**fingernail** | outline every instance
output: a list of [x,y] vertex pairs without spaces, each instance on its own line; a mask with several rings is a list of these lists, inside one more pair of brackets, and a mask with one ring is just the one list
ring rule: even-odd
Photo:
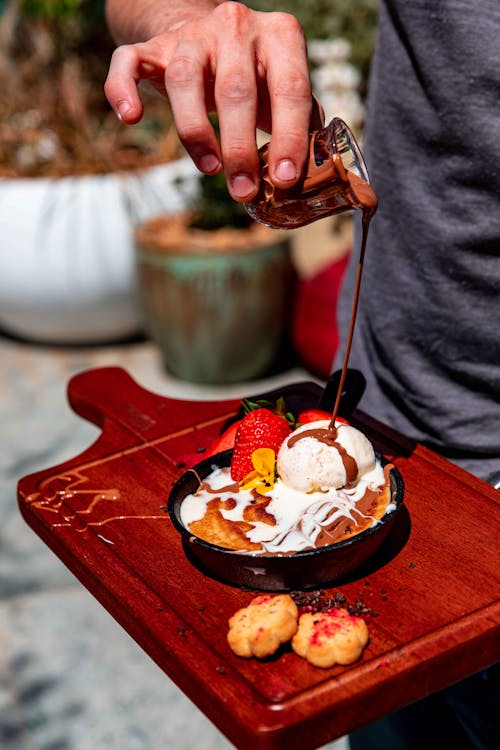
[[255,188],[255,184],[253,180],[247,175],[243,174],[232,176],[231,181],[231,185],[233,193],[237,197],[242,199],[247,197],[254,192]]
[[289,159],[284,159],[278,163],[275,172],[275,176],[279,179],[283,181],[291,181],[297,178],[297,172],[295,164]]
[[129,102],[125,100],[122,100],[117,106],[117,115],[120,120],[122,120],[130,110],[131,106]]
[[220,166],[220,161],[215,154],[205,154],[200,158],[199,163],[200,168],[202,172],[210,173],[215,172]]

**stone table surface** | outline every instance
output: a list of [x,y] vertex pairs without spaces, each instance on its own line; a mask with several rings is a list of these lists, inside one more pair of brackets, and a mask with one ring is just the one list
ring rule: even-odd
[[[21,477],[71,458],[92,443],[98,434],[97,428],[75,415],[66,403],[66,384],[73,374],[91,368],[113,365],[124,367],[142,386],[168,397],[193,399],[238,397],[277,387],[284,383],[316,379],[299,367],[264,380],[228,386],[202,386],[176,380],[163,369],[156,347],[147,341],[95,347],[61,348],[16,341],[0,335],[0,749],[5,750],[223,750],[233,747],[134,642],[23,521],[17,508],[16,485]],[[341,750],[348,746],[344,737],[326,747]]]

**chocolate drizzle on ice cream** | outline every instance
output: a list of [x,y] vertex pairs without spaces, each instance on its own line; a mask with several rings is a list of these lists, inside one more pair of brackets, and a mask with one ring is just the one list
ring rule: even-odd
[[292,448],[295,443],[302,439],[309,437],[327,445],[335,448],[338,452],[343,464],[346,475],[346,481],[345,486],[350,487],[355,484],[358,474],[358,466],[354,457],[350,455],[342,444],[338,440],[338,428],[329,426],[326,428],[314,428],[316,429],[307,428],[301,432],[297,431],[286,441],[288,447]]

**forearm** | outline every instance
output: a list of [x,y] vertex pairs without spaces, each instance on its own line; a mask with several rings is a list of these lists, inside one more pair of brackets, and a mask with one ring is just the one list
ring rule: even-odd
[[124,44],[145,41],[161,32],[174,29],[186,21],[199,17],[211,11],[225,0],[106,0],[106,13],[108,25],[117,44]]

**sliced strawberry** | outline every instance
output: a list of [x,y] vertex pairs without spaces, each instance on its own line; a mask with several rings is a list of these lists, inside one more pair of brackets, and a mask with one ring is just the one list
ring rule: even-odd
[[241,420],[237,420],[230,425],[211,445],[208,449],[206,453],[207,456],[212,456],[217,453],[232,449],[234,445],[236,433]]
[[252,462],[252,453],[259,448],[271,448],[277,454],[282,442],[291,433],[291,428],[286,419],[265,408],[258,408],[247,413],[241,421],[237,429],[231,464],[231,478],[236,481],[242,481],[254,468]]

